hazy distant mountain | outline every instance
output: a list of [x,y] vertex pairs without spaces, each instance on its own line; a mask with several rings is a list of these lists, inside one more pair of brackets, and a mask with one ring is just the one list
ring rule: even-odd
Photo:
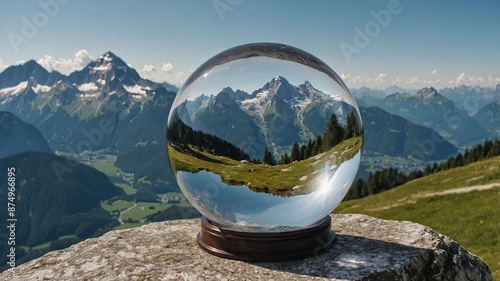
[[[487,87],[475,86],[461,85],[454,87],[446,87],[439,90],[438,92],[446,98],[454,102],[455,106],[471,115],[475,114],[479,109],[487,104],[499,99],[500,99],[500,83],[494,87]],[[351,93],[356,97],[358,105],[366,107],[373,106],[383,106],[383,100],[388,96],[395,94],[408,94],[415,96],[419,90],[402,88],[396,85],[392,85],[384,89],[379,89],[364,87],[351,89]]]
[[370,88],[366,87],[356,88],[351,89],[351,92],[356,99],[358,106],[368,107],[373,106],[377,106],[381,107],[383,104],[385,98],[390,95],[400,93],[406,93],[415,94],[418,90],[402,88],[396,85],[392,85],[383,89]]
[[486,105],[479,110],[472,118],[477,121],[482,127],[487,129],[489,133],[495,136],[500,137],[500,99]]
[[366,87],[362,87],[357,89],[352,89],[351,92],[352,94],[356,99],[358,106],[366,107],[375,106],[381,106],[383,103],[386,96],[387,96],[385,91],[378,89],[373,89]]
[[[361,115],[363,120],[365,136],[364,149],[367,151],[377,152],[385,155],[403,157],[411,156],[420,160],[429,161],[443,160],[457,153],[457,148],[441,137],[435,132],[432,129],[414,124],[404,118],[390,114],[377,107],[370,107],[368,108],[361,108]],[[434,140],[432,149],[429,149],[428,140]]]
[[48,144],[39,131],[33,126],[24,122],[13,114],[5,111],[0,111],[0,158],[6,157],[23,152],[32,151],[37,151],[51,154],[52,152]]
[[476,86],[460,85],[452,88],[448,87],[441,89],[440,92],[443,96],[454,102],[456,106],[465,111],[470,115],[475,113],[481,108],[490,103],[500,99],[500,84],[498,84],[494,87],[484,87]]
[[433,88],[423,88],[416,95],[408,94],[394,94],[385,98],[382,108],[392,114],[401,116],[416,124],[428,127],[434,129],[449,141],[454,142],[455,145],[464,145],[468,143],[478,142],[491,137],[491,134],[484,129],[462,109],[456,107],[454,103],[440,94]]
[[416,93],[418,90],[406,88],[402,88],[402,87],[396,85],[392,85],[385,88],[384,91],[386,94],[386,96],[397,93]]

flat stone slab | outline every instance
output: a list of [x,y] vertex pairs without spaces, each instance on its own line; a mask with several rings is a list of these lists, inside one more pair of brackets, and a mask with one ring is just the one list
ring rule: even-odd
[[98,238],[88,239],[63,250],[55,251],[17,267],[14,273],[6,271],[0,274],[0,280],[166,280],[358,280],[493,280],[490,271],[485,263],[467,251],[454,241],[423,225],[405,221],[401,222],[379,219],[363,215],[345,214],[332,216],[332,223],[337,235],[333,247],[326,253],[302,260],[286,262],[251,263],[224,259],[210,255],[199,248],[196,241],[196,236],[200,228],[200,219],[170,221],[150,224],[136,228],[109,232]]

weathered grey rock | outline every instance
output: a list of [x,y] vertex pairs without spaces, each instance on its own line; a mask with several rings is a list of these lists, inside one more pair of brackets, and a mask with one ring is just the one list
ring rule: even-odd
[[51,252],[16,268],[14,273],[4,271],[0,276],[0,280],[173,280],[426,280],[492,280],[490,270],[483,261],[471,254],[450,238],[446,237],[427,227],[414,223],[383,220],[363,215],[332,215],[333,226],[337,234],[335,244],[327,253],[299,261],[272,263],[250,263],[219,258],[206,253],[199,248],[196,242],[196,235],[199,230],[199,220],[181,220],[150,224],[137,228],[110,232],[98,238],[86,240],[63,250]]

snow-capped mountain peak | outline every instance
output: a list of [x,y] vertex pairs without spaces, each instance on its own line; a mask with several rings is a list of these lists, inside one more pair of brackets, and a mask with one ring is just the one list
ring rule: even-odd
[[129,68],[127,64],[112,52],[109,51],[104,54],[100,56],[99,57],[99,58],[92,63],[90,63],[94,65],[91,68],[95,71],[108,71],[112,69],[113,68]]
[[76,71],[69,75],[70,81],[79,85],[87,83],[99,81],[101,85],[119,82],[128,85],[136,85],[141,79],[136,70],[130,67],[120,58],[113,53],[108,51],[90,63],[83,69],[80,71]]
[[269,89],[273,89],[278,88],[282,86],[289,86],[290,84],[288,81],[288,80],[281,76],[277,76],[272,79],[272,80],[265,84],[263,88]]
[[115,54],[110,51],[109,51],[105,53],[99,57],[99,60],[107,61],[109,62],[113,61],[114,58],[118,58]]

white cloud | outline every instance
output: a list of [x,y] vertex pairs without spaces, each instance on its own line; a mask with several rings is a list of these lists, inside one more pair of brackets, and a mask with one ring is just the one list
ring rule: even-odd
[[79,70],[86,66],[86,65],[92,61],[92,57],[87,50],[80,50],[75,53],[74,58],[69,59],[59,58],[57,59],[49,55],[45,55],[37,61],[39,64],[48,70],[51,71],[55,70],[65,74],[68,74],[74,71]]
[[418,81],[418,77],[415,76],[415,77],[408,78],[405,82],[407,84],[416,84]]
[[372,78],[370,78],[370,77],[366,79],[367,84],[373,84],[371,83],[379,84],[381,85],[386,83],[389,76],[388,74],[384,73],[379,73],[376,77]]
[[389,76],[387,73],[380,73],[374,77],[363,78],[359,75],[353,76],[349,74],[342,73],[340,76],[348,86],[383,86],[387,83]]
[[451,78],[442,79],[443,73],[433,69],[430,74],[420,76],[416,76],[400,77],[402,76],[393,77],[386,73],[380,73],[372,77],[363,77],[359,75],[341,73],[340,76],[348,86],[353,88],[362,87],[382,88],[393,85],[406,86],[406,88],[419,88],[432,86],[435,87],[454,86],[463,84],[470,85],[475,85],[485,87],[493,87],[500,83],[500,76],[491,74],[487,75],[469,75],[465,73],[461,73],[453,79],[446,83]]
[[174,66],[171,63],[165,62],[160,65],[145,64],[142,69],[138,71],[141,77],[160,83],[165,82],[178,86],[182,85],[187,76],[182,72],[174,72],[173,70]]
[[349,86],[360,86],[364,85],[365,81],[366,80],[362,79],[360,75],[354,76],[353,78],[353,76],[349,74],[341,73],[341,75],[340,75],[344,82]]
[[75,53],[75,57],[73,61],[73,66],[79,70],[80,69],[84,67],[94,59],[92,57],[87,50],[80,50]]
[[154,72],[156,71],[156,67],[153,65],[149,64],[145,64],[142,69],[143,72]]
[[185,73],[181,72],[178,72],[176,76],[176,79],[183,79],[181,80],[185,79]]
[[441,81],[441,79],[430,80],[424,80],[420,79],[416,76],[412,77],[410,77],[405,80],[405,84],[415,86],[420,86],[418,87],[425,86],[437,86]]
[[357,87],[366,86],[370,87],[375,86],[381,86],[386,83],[389,76],[387,73],[379,73],[377,76],[373,77],[364,78],[359,75],[354,76],[350,74],[342,73],[341,72],[340,77],[349,87]]
[[163,63],[162,68],[161,66],[161,71],[166,72],[171,72],[173,67],[174,66],[170,63]]
[[494,77],[494,76],[490,74],[486,77],[480,76],[468,75],[464,73],[460,73],[455,79],[449,81],[449,84],[454,85],[458,85],[465,84],[469,85],[488,86],[493,86],[499,83],[500,83],[500,77]]
[[488,74],[488,83],[496,84],[500,83],[500,77],[494,77],[490,74],[489,76]]
[[441,79],[429,79],[427,80],[418,78],[418,76],[414,76],[406,78],[402,78],[398,76],[393,78],[388,74],[382,72],[373,77],[369,77],[365,78],[358,75],[354,76],[349,74],[342,73],[340,76],[349,87],[363,87],[382,88],[387,87],[393,85],[400,85],[404,84],[408,86],[417,87],[438,86],[442,82]]

